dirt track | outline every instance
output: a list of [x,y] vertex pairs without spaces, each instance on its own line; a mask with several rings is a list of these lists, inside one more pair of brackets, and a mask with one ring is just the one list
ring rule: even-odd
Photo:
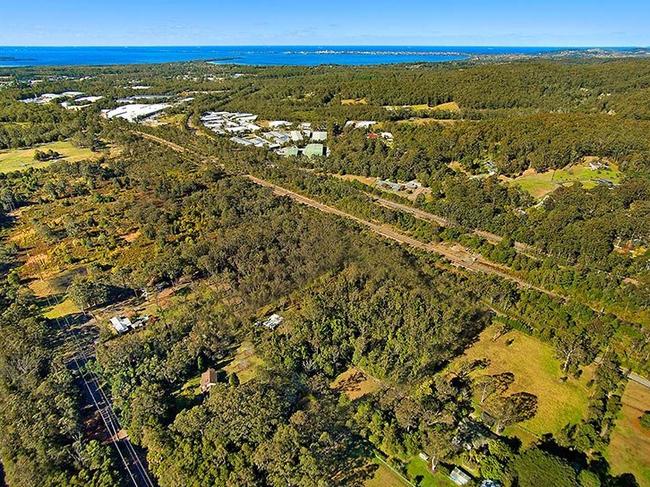
[[[420,219],[433,222],[444,227],[450,226],[451,222],[443,217],[424,211],[414,207],[371,195],[372,199],[378,204],[387,208],[394,209],[408,213]],[[496,244],[502,241],[504,237],[482,230],[474,230],[473,233],[483,238],[491,243]],[[515,242],[514,247],[519,252],[531,256],[539,256],[540,252],[532,246],[519,242]]]
[[191,149],[186,148],[167,140],[148,133],[134,130],[133,129],[132,133],[140,136],[145,139],[156,142],[169,148],[177,152],[182,153],[190,153],[195,155],[199,155],[198,153]]
[[[338,209],[251,175],[243,175],[257,185],[272,189],[274,194],[289,197],[298,202],[316,209],[351,220],[369,229],[375,233],[389,239],[423,251],[436,253],[443,256],[454,265],[475,272],[481,272],[499,276],[515,283],[521,287],[536,290],[555,298],[564,299],[562,296],[542,288],[535,286],[512,274],[509,269],[484,259],[481,255],[472,253],[467,249],[459,245],[452,246],[441,243],[424,243],[396,230],[388,225],[380,225],[360,218]],[[374,197],[379,204],[408,212],[422,219],[448,224],[446,220],[418,209],[383,199]],[[146,133],[138,131],[132,132],[146,139],[162,144],[179,153],[190,153],[198,155],[195,151],[186,148],[162,138]]]

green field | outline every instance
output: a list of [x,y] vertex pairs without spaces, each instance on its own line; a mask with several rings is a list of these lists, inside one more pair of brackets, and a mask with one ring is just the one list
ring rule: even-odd
[[474,372],[474,376],[507,372],[512,372],[516,378],[506,393],[528,392],[538,396],[538,410],[535,417],[506,430],[506,433],[517,435],[524,443],[529,443],[545,433],[557,434],[568,423],[577,423],[586,413],[589,397],[589,391],[586,385],[594,372],[588,367],[579,379],[570,378],[565,381],[561,380],[562,376],[561,365],[552,346],[540,340],[517,331],[512,331],[494,341],[496,327],[489,327],[480,335],[480,339],[452,364],[452,369],[458,367],[463,362],[486,358],[491,362],[486,369]]
[[439,472],[432,473],[427,462],[416,456],[408,463],[407,468],[408,475],[412,479],[420,479],[420,483],[416,485],[422,487],[451,487],[455,485],[446,475]]
[[650,410],[650,390],[637,383],[629,382],[622,398],[623,405],[608,447],[606,456],[611,465],[612,471],[616,474],[633,473],[641,487],[650,487],[650,430],[642,427],[639,419],[643,412]]
[[42,162],[34,160],[34,154],[37,149],[43,151],[52,150],[61,154],[62,156],[61,160],[73,162],[81,160],[94,158],[98,157],[97,153],[94,153],[88,149],[76,147],[70,141],[61,141],[41,145],[27,149],[17,149],[5,151],[0,151],[0,173],[5,173],[27,169],[31,167],[39,168],[49,165],[53,161],[44,161]]
[[257,376],[259,369],[264,363],[262,359],[256,355],[253,344],[249,342],[244,342],[239,347],[233,359],[224,369],[229,374],[236,373],[239,379],[240,383],[245,383]]
[[613,184],[618,184],[622,178],[622,174],[615,164],[610,164],[608,168],[592,170],[586,162],[563,169],[547,171],[542,173],[538,173],[531,170],[516,178],[508,181],[509,184],[518,186],[532,195],[537,198],[541,198],[563,185],[569,185],[579,181],[585,188],[593,188],[599,184],[595,179],[603,179],[610,180]]

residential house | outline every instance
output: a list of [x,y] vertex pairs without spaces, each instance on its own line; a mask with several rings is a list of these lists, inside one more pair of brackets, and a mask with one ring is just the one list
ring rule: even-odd
[[273,330],[279,326],[284,320],[284,318],[277,314],[273,314],[266,319],[255,323],[259,326],[262,326],[267,328]]
[[210,388],[218,383],[218,378],[217,373],[213,368],[209,368],[204,372],[202,373],[200,383],[200,388],[202,393],[209,392]]
[[129,318],[125,317],[121,317],[115,316],[110,319],[111,324],[116,331],[121,334],[126,332],[132,328],[132,324]]

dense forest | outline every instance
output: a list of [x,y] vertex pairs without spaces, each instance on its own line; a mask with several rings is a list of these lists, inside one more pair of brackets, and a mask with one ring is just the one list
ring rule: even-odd
[[[125,434],[156,485],[290,486],[379,485],[390,474],[416,485],[447,485],[451,471],[460,468],[479,486],[484,479],[506,486],[649,486],[642,411],[629,419],[630,371],[647,378],[650,350],[650,62],[645,60],[535,61],[503,63],[481,62],[344,68],[335,66],[262,68],[191,63],[157,65],[0,70],[12,80],[0,87],[0,306],[3,341],[0,357],[0,457],[8,486],[131,485],[129,462],[121,458]],[[282,157],[265,149],[238,146],[200,126],[200,116],[210,110],[248,111],[262,119],[309,123],[328,132],[328,157]],[[133,123],[101,115],[135,96],[168,97],[170,108],[154,123]],[[106,431],[84,380],[96,377],[125,433]],[[56,100],[46,103],[23,102],[44,94],[72,91],[103,97],[86,108],[68,110]],[[554,182],[542,194],[520,182],[524,177],[569,174],[578,167],[590,181]],[[640,432],[624,445],[639,445],[635,461],[620,458],[621,429],[627,420]],[[146,325],[117,334],[109,318],[147,316]],[[389,191],[372,178],[420,182],[421,192]],[[85,156],[44,157],[53,142],[66,142]],[[34,153],[16,171],[2,167],[29,149]],[[372,128],[345,127],[349,120],[374,120]],[[520,368],[528,360],[537,367],[529,377]],[[279,326],[264,326],[270,315],[280,317]],[[435,110],[436,105],[451,103],[459,108]],[[528,357],[517,347],[532,343]],[[375,135],[390,131],[391,141]]]

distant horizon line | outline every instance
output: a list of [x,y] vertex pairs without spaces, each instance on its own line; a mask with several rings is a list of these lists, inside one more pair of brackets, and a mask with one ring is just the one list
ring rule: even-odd
[[649,49],[650,45],[528,45],[506,44],[333,44],[322,43],[318,44],[134,44],[130,45],[124,44],[113,44],[97,45],[93,44],[63,45],[49,45],[41,44],[33,45],[1,44],[0,48],[154,48],[177,47],[210,47],[225,48],[240,47],[244,48],[253,47],[364,47],[372,48],[393,47],[436,48],[440,47],[451,48],[467,48],[471,47],[490,48],[530,48],[559,49],[563,48],[574,49]]

